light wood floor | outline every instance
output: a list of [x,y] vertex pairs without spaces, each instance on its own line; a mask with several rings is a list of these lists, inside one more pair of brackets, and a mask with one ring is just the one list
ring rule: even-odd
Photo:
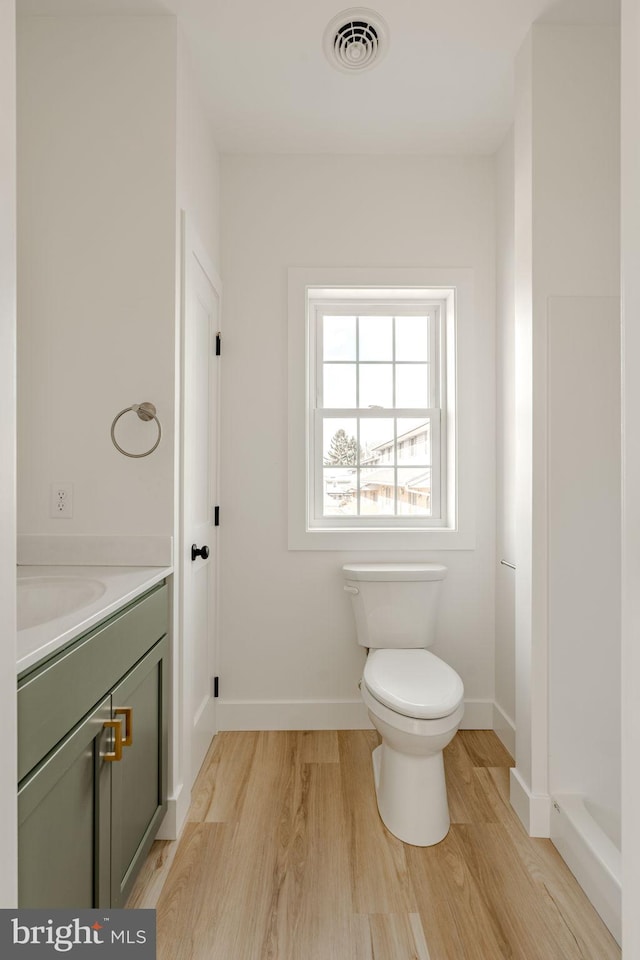
[[157,908],[159,960],[496,960],[608,960],[620,957],[620,951],[549,840],[529,839],[508,802],[509,756],[493,732],[460,731],[445,753],[452,826],[448,837],[433,848],[417,848],[403,844],[387,832],[377,815],[370,755],[379,738],[374,731],[222,733],[217,736],[195,787],[189,819],[180,841],[156,841],[127,906]]

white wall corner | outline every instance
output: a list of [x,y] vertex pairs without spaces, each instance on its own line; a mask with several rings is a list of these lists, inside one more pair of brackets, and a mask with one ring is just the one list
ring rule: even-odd
[[173,796],[168,799],[167,807],[167,811],[156,835],[156,840],[178,840],[184,826],[190,805],[191,800],[190,793],[184,786],[184,784],[179,784]]
[[489,700],[477,700],[465,699],[464,704],[464,715],[459,728],[465,730],[489,730],[493,728],[493,701]]
[[507,715],[497,702],[493,702],[493,709],[492,728],[512,757],[515,757],[516,745],[516,730],[514,721]]
[[547,794],[533,794],[522,778],[517,768],[510,768],[510,802],[530,837],[539,837],[550,838],[551,797]]
[[624,848],[622,886],[624,893],[622,904],[623,950],[625,958],[640,957],[640,819],[638,815],[638,796],[640,792],[640,700],[637,693],[640,682],[640,650],[637,642],[640,629],[640,537],[640,426],[637,414],[640,404],[640,383],[637,373],[640,357],[640,326],[636,320],[640,311],[640,280],[637,268],[640,256],[640,73],[640,6],[636,0],[622,0],[622,265],[623,287],[623,480],[624,498],[623,503],[622,684],[622,818],[624,833]]

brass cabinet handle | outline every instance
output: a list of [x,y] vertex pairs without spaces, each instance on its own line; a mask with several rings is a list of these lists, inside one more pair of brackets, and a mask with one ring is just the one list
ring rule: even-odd
[[129,707],[122,707],[120,708],[115,708],[114,711],[115,715],[122,714],[125,718],[125,734],[122,743],[123,747],[131,746],[133,742],[133,708]]
[[103,724],[104,728],[111,728],[114,732],[114,749],[113,753],[105,753],[103,756],[104,760],[112,762],[122,760],[122,754],[123,743],[122,732],[122,720],[106,720]]

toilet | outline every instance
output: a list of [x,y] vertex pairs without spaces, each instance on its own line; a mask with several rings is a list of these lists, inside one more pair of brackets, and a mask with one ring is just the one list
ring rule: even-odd
[[447,834],[450,824],[444,772],[443,750],[456,734],[464,713],[462,680],[450,666],[427,649],[434,641],[439,593],[447,571],[445,566],[432,563],[362,563],[343,566],[344,588],[351,596],[356,625],[358,643],[369,649],[359,689],[372,722],[383,741],[373,752],[374,779],[379,813],[389,831],[404,842],[418,846],[429,846],[440,842]]

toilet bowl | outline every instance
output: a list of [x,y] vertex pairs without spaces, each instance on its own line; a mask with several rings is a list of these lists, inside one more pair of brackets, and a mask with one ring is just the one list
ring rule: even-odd
[[443,750],[455,735],[464,714],[462,681],[453,668],[426,649],[433,640],[437,597],[447,569],[437,564],[365,564],[342,567],[346,580],[345,590],[351,594],[359,643],[369,648],[359,689],[371,720],[383,740],[372,754],[374,781],[379,813],[384,824],[400,840],[419,847],[439,843],[447,834],[450,824],[444,771]]
[[[420,703],[403,708],[413,712],[432,713],[431,718],[411,716],[390,707],[377,698],[366,682],[371,659],[389,651],[372,651],[367,660],[361,686],[361,694],[371,721],[382,737],[382,743],[373,751],[374,780],[379,812],[384,825],[400,840],[418,846],[428,846],[440,842],[448,832],[450,824],[444,770],[443,751],[455,735],[464,714],[462,681],[443,661],[426,651],[392,651],[396,654],[423,654],[431,660],[424,667],[438,666],[450,671],[455,693],[447,691],[446,703],[453,709],[441,716],[432,716],[442,708],[435,705],[444,699],[436,696],[431,684],[431,698],[424,695]],[[387,681],[387,691],[403,693],[401,657],[392,680]],[[411,657],[406,666],[406,682],[416,686],[415,657]]]

